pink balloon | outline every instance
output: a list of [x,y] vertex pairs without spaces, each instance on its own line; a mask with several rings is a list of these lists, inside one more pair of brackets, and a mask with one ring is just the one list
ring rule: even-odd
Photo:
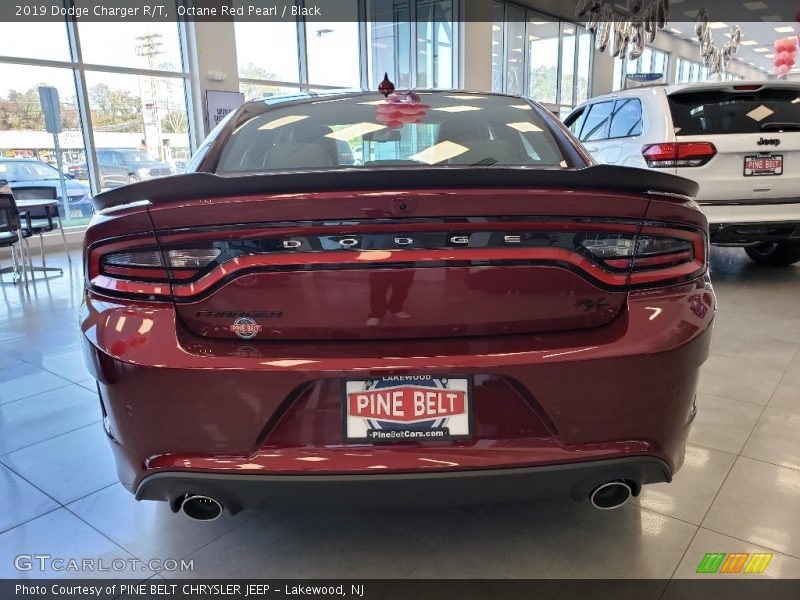
[[784,47],[786,47],[788,51],[791,51],[792,49],[796,49],[797,41],[798,40],[794,37],[788,37],[784,39]]
[[776,39],[774,43],[774,47],[777,53],[784,51],[783,43],[783,39]]
[[790,55],[788,59],[786,60],[784,64],[789,67],[790,67],[794,66],[795,62],[795,60],[794,55]]
[[774,61],[774,67],[778,67],[782,66],[785,62],[783,55],[785,53],[780,53],[775,56]]
[[783,63],[787,63],[788,61],[791,57],[791,53],[787,51],[782,51],[778,56],[781,60]]

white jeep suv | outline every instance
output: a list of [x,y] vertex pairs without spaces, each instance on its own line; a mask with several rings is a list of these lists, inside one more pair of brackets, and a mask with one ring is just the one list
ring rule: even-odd
[[708,217],[712,244],[744,247],[749,257],[760,265],[788,265],[800,261],[800,82],[778,81],[727,82],[640,87],[594,98],[575,109],[564,121],[597,162],[662,170],[694,180],[701,185],[697,200]]

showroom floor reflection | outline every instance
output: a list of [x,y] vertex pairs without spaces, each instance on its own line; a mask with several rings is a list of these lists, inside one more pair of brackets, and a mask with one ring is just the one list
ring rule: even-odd
[[[15,570],[15,555],[45,553],[66,558],[128,558],[123,572],[102,574],[124,577],[457,577],[518,578],[593,577],[657,578],[692,577],[706,552],[774,552],[764,577],[800,578],[800,316],[796,313],[800,268],[763,269],[753,266],[740,250],[713,250],[713,278],[720,304],[712,353],[700,381],[697,419],[691,434],[685,465],[672,484],[652,485],[630,504],[617,511],[602,512],[566,501],[424,510],[248,512],[202,524],[171,513],[165,504],[138,502],[118,484],[102,429],[94,386],[83,365],[76,326],[82,280],[78,259],[70,266],[62,254],[48,258],[66,269],[64,276],[34,283],[28,296],[7,281],[0,288],[0,507],[0,577],[77,576],[73,573]],[[192,559],[194,570],[170,572],[163,568],[165,559]]]

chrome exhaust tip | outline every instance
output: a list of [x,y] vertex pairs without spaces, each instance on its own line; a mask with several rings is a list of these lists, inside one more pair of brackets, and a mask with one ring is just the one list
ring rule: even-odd
[[590,495],[591,504],[596,508],[600,510],[612,510],[620,507],[627,503],[633,494],[632,489],[625,481],[612,481],[601,485],[594,490]]
[[223,507],[220,502],[212,498],[206,496],[187,494],[181,502],[180,509],[185,515],[195,520],[208,521],[212,521],[217,519],[222,515]]

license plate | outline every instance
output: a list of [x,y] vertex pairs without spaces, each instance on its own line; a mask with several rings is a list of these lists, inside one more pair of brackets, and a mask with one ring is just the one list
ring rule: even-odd
[[350,379],[344,381],[343,418],[343,433],[345,441],[366,443],[443,441],[469,438],[472,433],[472,391],[471,378],[464,376],[396,376],[366,379]]
[[762,156],[754,155],[745,157],[744,166],[744,176],[766,176],[781,175],[783,172],[783,155]]

